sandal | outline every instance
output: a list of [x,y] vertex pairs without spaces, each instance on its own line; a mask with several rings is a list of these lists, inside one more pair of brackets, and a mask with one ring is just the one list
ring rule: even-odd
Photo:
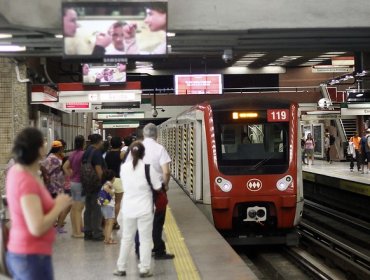
[[104,240],[104,243],[107,245],[112,245],[117,244],[117,241],[113,239],[110,239],[107,241]]
[[120,229],[120,225],[118,223],[114,223],[113,228],[113,230],[119,230]]

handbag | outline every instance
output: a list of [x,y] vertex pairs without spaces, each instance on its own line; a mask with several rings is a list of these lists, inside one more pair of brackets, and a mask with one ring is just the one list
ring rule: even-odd
[[6,258],[7,246],[9,235],[9,230],[8,221],[6,218],[6,212],[4,207],[2,198],[0,197],[1,200],[0,205],[1,203],[0,218],[0,224],[1,228],[0,235],[0,274],[8,277],[12,277],[11,276],[6,264]]
[[150,166],[149,164],[145,164],[145,173],[146,179],[151,188],[153,195],[153,202],[155,206],[155,211],[157,212],[161,212],[165,211],[168,203],[168,200],[167,195],[162,184],[162,188],[158,191],[154,190],[153,186],[151,182],[150,175]]

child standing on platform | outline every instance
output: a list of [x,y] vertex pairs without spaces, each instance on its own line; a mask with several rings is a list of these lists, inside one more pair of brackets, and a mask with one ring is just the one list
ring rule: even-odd
[[[102,189],[99,194],[98,203],[101,207],[101,211],[105,221],[104,232],[105,240],[104,238],[104,243],[108,245],[114,244],[118,243],[111,237],[112,233],[113,226],[115,219],[115,204],[114,191],[113,184],[115,179],[115,175],[114,171],[110,170],[106,170],[103,174],[103,182],[105,182],[102,187]],[[105,200],[101,201],[100,199],[103,195],[99,195],[103,192],[106,195]]]

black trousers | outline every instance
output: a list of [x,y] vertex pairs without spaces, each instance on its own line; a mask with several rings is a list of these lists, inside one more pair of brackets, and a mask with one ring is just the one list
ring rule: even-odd
[[350,158],[350,169],[353,169],[354,167],[354,160],[357,160],[356,161],[357,163],[357,167],[359,171],[361,168],[361,164],[362,160],[361,155],[358,150],[355,150],[356,155],[356,159],[352,158],[354,157],[352,155]]
[[165,222],[166,210],[159,212],[156,211],[154,217],[153,226],[153,230],[152,234],[154,246],[153,248],[153,252],[158,255],[167,253],[166,252],[166,250],[165,243],[162,238],[163,227]]
[[[165,243],[162,238],[163,228],[165,222],[166,210],[159,212],[156,211],[154,215],[153,228],[152,235],[154,246],[152,251],[157,255],[161,255],[166,253],[166,250]],[[139,236],[138,231],[136,232],[135,241],[135,248],[136,254],[139,254],[139,245],[140,247]]]
[[326,156],[327,162],[328,162],[332,161],[330,159],[330,147],[326,149]]
[[93,193],[91,194],[86,194],[85,208],[84,217],[84,231],[86,235],[92,235],[92,237],[101,237],[102,235],[102,231],[101,226],[102,218],[101,209],[99,205],[97,203],[98,193]]

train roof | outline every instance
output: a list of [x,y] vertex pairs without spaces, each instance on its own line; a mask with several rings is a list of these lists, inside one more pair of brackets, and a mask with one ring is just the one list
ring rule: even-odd
[[283,100],[279,99],[277,92],[276,98],[267,98],[266,96],[256,97],[255,95],[251,96],[246,95],[242,97],[232,98],[228,98],[215,100],[211,100],[207,102],[211,105],[212,109],[220,110],[225,109],[235,109],[240,108],[251,107],[256,109],[279,108],[287,108],[294,102],[287,100]]

